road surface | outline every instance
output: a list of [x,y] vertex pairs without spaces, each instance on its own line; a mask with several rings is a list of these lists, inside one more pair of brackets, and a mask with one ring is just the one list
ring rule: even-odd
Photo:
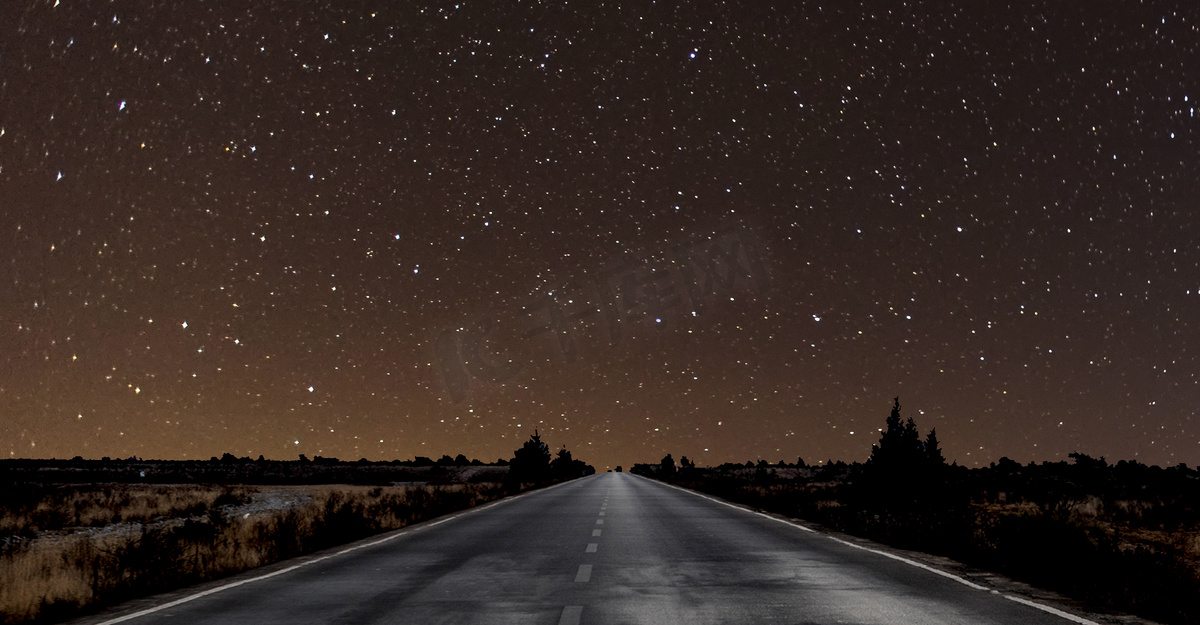
[[354,550],[300,561],[300,566],[276,568],[270,576],[250,573],[206,591],[118,617],[113,612],[89,622],[189,625],[239,623],[271,624],[546,624],[720,623],[857,624],[939,623],[1060,625],[1091,622],[972,584],[964,580],[706,497],[628,474],[606,472],[360,543]]

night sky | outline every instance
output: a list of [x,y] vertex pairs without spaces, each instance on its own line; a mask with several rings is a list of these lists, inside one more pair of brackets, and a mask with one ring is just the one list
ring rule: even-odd
[[1192,2],[746,2],[742,3],[472,2],[97,2],[16,0],[0,6],[0,449],[10,457],[206,458],[221,454],[385,460],[460,453],[487,461],[509,456],[536,428],[554,449],[563,444],[599,469],[685,454],[701,465],[744,460],[864,460],[896,396],[923,433],[936,426],[947,459],[972,467],[1007,456],[1020,462],[1064,459],[1071,452],[1164,465],[1200,463],[1200,119],[1200,8]]

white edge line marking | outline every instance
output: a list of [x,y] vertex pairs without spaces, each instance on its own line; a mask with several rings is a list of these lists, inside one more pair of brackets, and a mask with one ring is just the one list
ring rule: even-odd
[[694,491],[662,482],[658,482],[664,485],[671,488],[723,505],[739,510],[760,516],[764,518],[812,533],[816,533],[816,531],[803,525],[775,517],[753,510],[743,507]]
[[1009,595],[1003,595],[1008,599],[1018,603],[1032,607],[1082,625],[1100,625],[1095,622],[1069,613],[1050,606],[1015,596]]
[[988,590],[988,588],[974,583],[966,579],[945,571],[940,570],[916,561],[893,554],[871,548],[831,536],[828,536],[829,539],[842,544],[889,558],[933,573],[947,578],[960,583],[977,590]]
[[[913,560],[860,545],[827,535],[829,539],[852,547],[887,557],[950,579],[977,590],[988,590],[988,589],[956,575],[929,566]],[[663,482],[657,482],[671,488],[733,508],[750,513],[796,528],[813,533],[817,531],[802,525],[752,510],[703,494]],[[1029,606],[1082,625],[1100,625],[1099,623],[1069,613],[1050,606],[1011,595],[1001,594],[1001,596],[1018,603]]]
[[278,576],[312,564],[336,557],[361,549],[375,546],[410,534],[415,531],[433,527],[471,513],[500,505],[525,496],[547,491],[574,482],[572,480],[545,488],[523,493],[457,512],[441,518],[394,530],[392,534],[371,542],[360,544],[323,556],[308,560],[274,572],[216,587],[163,604],[101,622],[95,625],[112,625],[137,618],[173,607],[210,595],[240,586]]

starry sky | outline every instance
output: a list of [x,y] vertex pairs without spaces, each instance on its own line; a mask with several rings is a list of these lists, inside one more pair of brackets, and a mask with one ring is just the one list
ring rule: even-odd
[[1070,451],[1163,465],[1200,463],[1200,219],[1198,215],[1200,10],[1193,2],[1111,1],[480,2],[136,1],[17,0],[0,5],[0,449],[10,457],[203,458],[225,453],[292,460],[299,454],[380,460],[461,453],[486,460],[509,456],[536,428],[553,449],[563,445],[599,469],[685,454],[701,465],[753,459],[864,460],[896,396],[923,432],[936,427],[947,458],[964,465],[1065,459]]

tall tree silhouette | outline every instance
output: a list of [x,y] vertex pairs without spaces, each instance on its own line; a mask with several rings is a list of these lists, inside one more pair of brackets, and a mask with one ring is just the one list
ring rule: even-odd
[[552,475],[550,466],[551,454],[547,444],[542,441],[536,429],[534,434],[523,445],[520,449],[515,450],[514,457],[510,462],[510,480],[514,482],[535,482],[549,480]]
[[936,428],[930,429],[930,431],[923,445],[923,449],[926,461],[930,467],[935,468],[940,467],[945,465],[945,459],[939,444],[936,434]]
[[935,430],[931,430],[923,442],[913,419],[901,419],[899,398],[895,398],[893,406],[878,444],[874,445],[861,480],[859,494],[863,497],[864,505],[909,513],[942,505],[950,494],[946,487],[947,471]]
[[873,445],[869,463],[875,467],[884,470],[903,470],[915,468],[921,464],[925,454],[915,422],[910,417],[906,423],[902,421],[900,413],[901,406],[897,396],[890,414],[886,422],[886,426],[877,445]]

